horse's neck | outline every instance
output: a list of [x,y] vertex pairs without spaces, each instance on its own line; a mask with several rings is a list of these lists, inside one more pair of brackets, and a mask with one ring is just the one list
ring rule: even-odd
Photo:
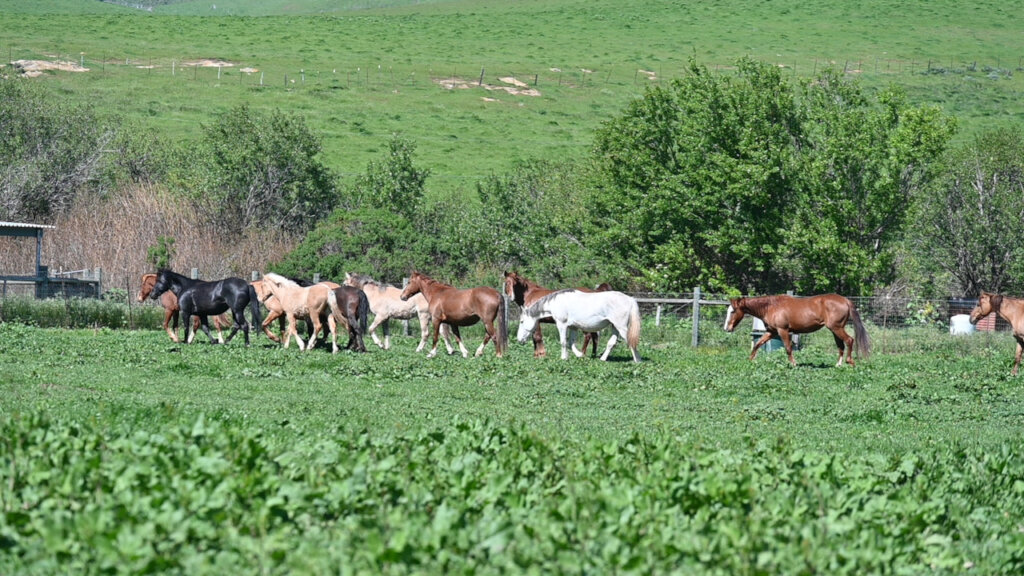
[[427,279],[425,280],[421,280],[421,284],[420,291],[426,299],[430,300],[438,293],[447,290],[454,290],[454,287],[432,279]]
[[997,314],[1012,325],[1016,322],[1021,323],[1024,318],[1024,299],[1003,296],[998,309],[995,310]]
[[744,302],[743,308],[745,312],[762,320],[768,308],[775,303],[776,297],[774,296],[761,296],[763,297],[747,298]]

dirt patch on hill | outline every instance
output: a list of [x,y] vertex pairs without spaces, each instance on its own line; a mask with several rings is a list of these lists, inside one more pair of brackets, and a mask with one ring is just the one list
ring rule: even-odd
[[15,71],[27,77],[37,77],[48,71],[54,70],[74,72],[87,72],[90,70],[82,66],[77,63],[69,61],[18,60],[11,63]]
[[540,91],[534,88],[530,88],[527,84],[510,77],[498,79],[506,85],[497,85],[485,83],[482,84],[477,81],[468,81],[463,79],[451,77],[435,80],[440,86],[448,90],[478,88],[482,88],[489,91],[502,91],[512,95],[516,95],[537,97],[541,96]]
[[219,59],[197,59],[199,60],[183,61],[180,65],[185,66],[212,67],[233,67],[237,64],[231,62]]

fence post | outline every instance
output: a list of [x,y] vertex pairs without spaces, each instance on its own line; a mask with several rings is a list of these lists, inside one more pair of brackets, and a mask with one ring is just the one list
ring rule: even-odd
[[316,284],[320,283],[321,279],[320,278],[320,274],[318,273],[314,273],[313,278],[313,283]]
[[102,268],[96,267],[94,270],[94,278],[96,281],[96,298],[100,298],[103,294],[102,287]]
[[254,270],[252,271],[251,272],[251,281],[254,282],[258,281],[260,278],[260,274],[258,271]]
[[662,306],[660,303],[656,305],[656,319],[655,324],[656,326],[660,326],[660,321],[662,310]]
[[699,322],[700,306],[701,290],[699,286],[693,288],[693,318],[692,341],[692,346],[697,348],[699,341]]
[[191,269],[191,273],[190,275],[192,280],[198,280],[199,278],[199,269],[197,268],[193,268]]

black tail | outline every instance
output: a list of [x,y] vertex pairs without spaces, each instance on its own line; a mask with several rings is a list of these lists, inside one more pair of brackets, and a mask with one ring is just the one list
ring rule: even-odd
[[249,301],[254,321],[252,328],[257,336],[261,331],[262,321],[260,307],[260,303],[255,288],[252,284],[248,284],[248,289]]
[[370,307],[368,298],[363,290],[357,288],[359,297],[358,314],[359,317],[360,333],[364,335],[368,332],[368,316],[370,312]]
[[497,355],[501,356],[506,352],[508,341],[507,308],[506,299],[505,295],[499,295],[499,304],[497,316],[498,323],[497,332],[495,336],[495,343]]

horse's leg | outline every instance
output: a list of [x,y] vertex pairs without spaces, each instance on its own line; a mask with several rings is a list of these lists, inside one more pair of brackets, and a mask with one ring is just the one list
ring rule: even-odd
[[[609,336],[605,351],[600,358],[602,361],[606,361],[609,356],[612,349],[617,342],[619,336],[619,332],[613,329]],[[596,342],[594,345],[596,351]]]
[[1016,376],[1018,374],[1018,370],[1024,350],[1024,337],[1019,336],[1015,335],[1017,342],[1016,352],[1014,365],[1012,371],[1012,375]]
[[[386,323],[386,320],[382,314],[376,314],[374,320],[370,325],[368,329],[373,342],[383,349],[387,349],[376,334],[376,330],[378,326],[385,324],[385,327],[381,329],[384,331],[386,341],[388,332]],[[419,352],[422,348],[426,339],[427,331],[425,327],[421,325],[421,331],[422,335],[420,345],[416,351]]]
[[332,312],[332,314],[328,315],[327,322],[330,333],[331,342],[332,346],[332,354],[336,354],[338,352],[337,339],[337,323]]
[[439,331],[441,323],[439,319],[432,319],[432,333],[433,339],[431,351],[427,354],[427,358],[432,358],[436,355],[438,339],[439,335]]
[[534,330],[533,334],[534,352],[533,356],[536,358],[542,358],[546,356],[546,351],[543,340],[542,331],[542,324],[538,322]]
[[440,328],[440,335],[446,347],[448,355],[452,355],[454,351],[454,348],[451,342],[451,331],[450,327],[446,324],[442,324]]
[[592,357],[597,357],[597,350],[599,341],[597,332],[587,332],[586,331],[582,348],[583,353],[585,354],[589,343],[591,345],[592,353]]
[[495,338],[495,330],[493,320],[484,322],[485,332],[485,336],[482,343],[477,350],[474,357],[478,357],[482,355],[488,342]]
[[450,331],[455,336],[458,346],[460,352],[463,358],[467,358],[469,354],[468,350],[465,346],[461,337],[460,331],[459,327],[455,325],[449,324]]
[[854,366],[852,355],[854,340],[846,331],[844,327],[836,327],[834,328],[830,326],[829,329],[832,331],[835,338],[837,347],[839,351],[839,355],[836,366],[838,367],[842,365],[845,344],[846,361],[849,365]]
[[209,339],[211,344],[215,344],[219,343],[213,336],[209,328],[209,316],[199,316],[200,326]]
[[317,339],[321,330],[320,314],[319,311],[311,310],[306,324],[312,324],[311,336],[310,334],[309,342],[305,349],[306,351],[313,349],[317,343]]
[[584,352],[578,349],[575,344],[576,340],[579,330],[575,328],[569,328],[569,341],[570,347],[574,355],[579,358],[585,356]]
[[191,330],[192,324],[191,313],[182,312],[183,327],[184,331],[183,341],[187,344],[191,344],[193,340],[195,335],[195,331]]
[[[179,339],[176,332],[177,331],[179,312],[165,309],[164,321],[163,322],[163,327],[174,343],[178,343]],[[173,319],[173,330],[169,325]]]
[[775,334],[771,332],[766,332],[754,345],[749,359],[754,360],[760,347],[771,339]]
[[792,351],[792,345],[791,336],[789,330],[785,329],[779,329],[778,333],[780,338],[782,341],[788,356],[789,361],[791,366],[795,367],[796,363]]
[[287,325],[284,335],[284,342],[283,347],[287,349],[290,344],[292,333],[295,332],[300,348],[302,347],[302,340],[298,337],[296,327],[295,328],[296,320],[291,312],[286,312],[285,314]]
[[225,322],[226,318],[221,315],[218,315],[213,318],[214,323],[214,327],[217,332],[217,339],[219,343],[223,344],[225,341],[222,330]]
[[280,337],[271,332],[269,325],[273,322],[281,317],[281,312],[268,309],[268,314],[264,319],[261,326],[262,329],[269,339],[275,342],[281,342]]

